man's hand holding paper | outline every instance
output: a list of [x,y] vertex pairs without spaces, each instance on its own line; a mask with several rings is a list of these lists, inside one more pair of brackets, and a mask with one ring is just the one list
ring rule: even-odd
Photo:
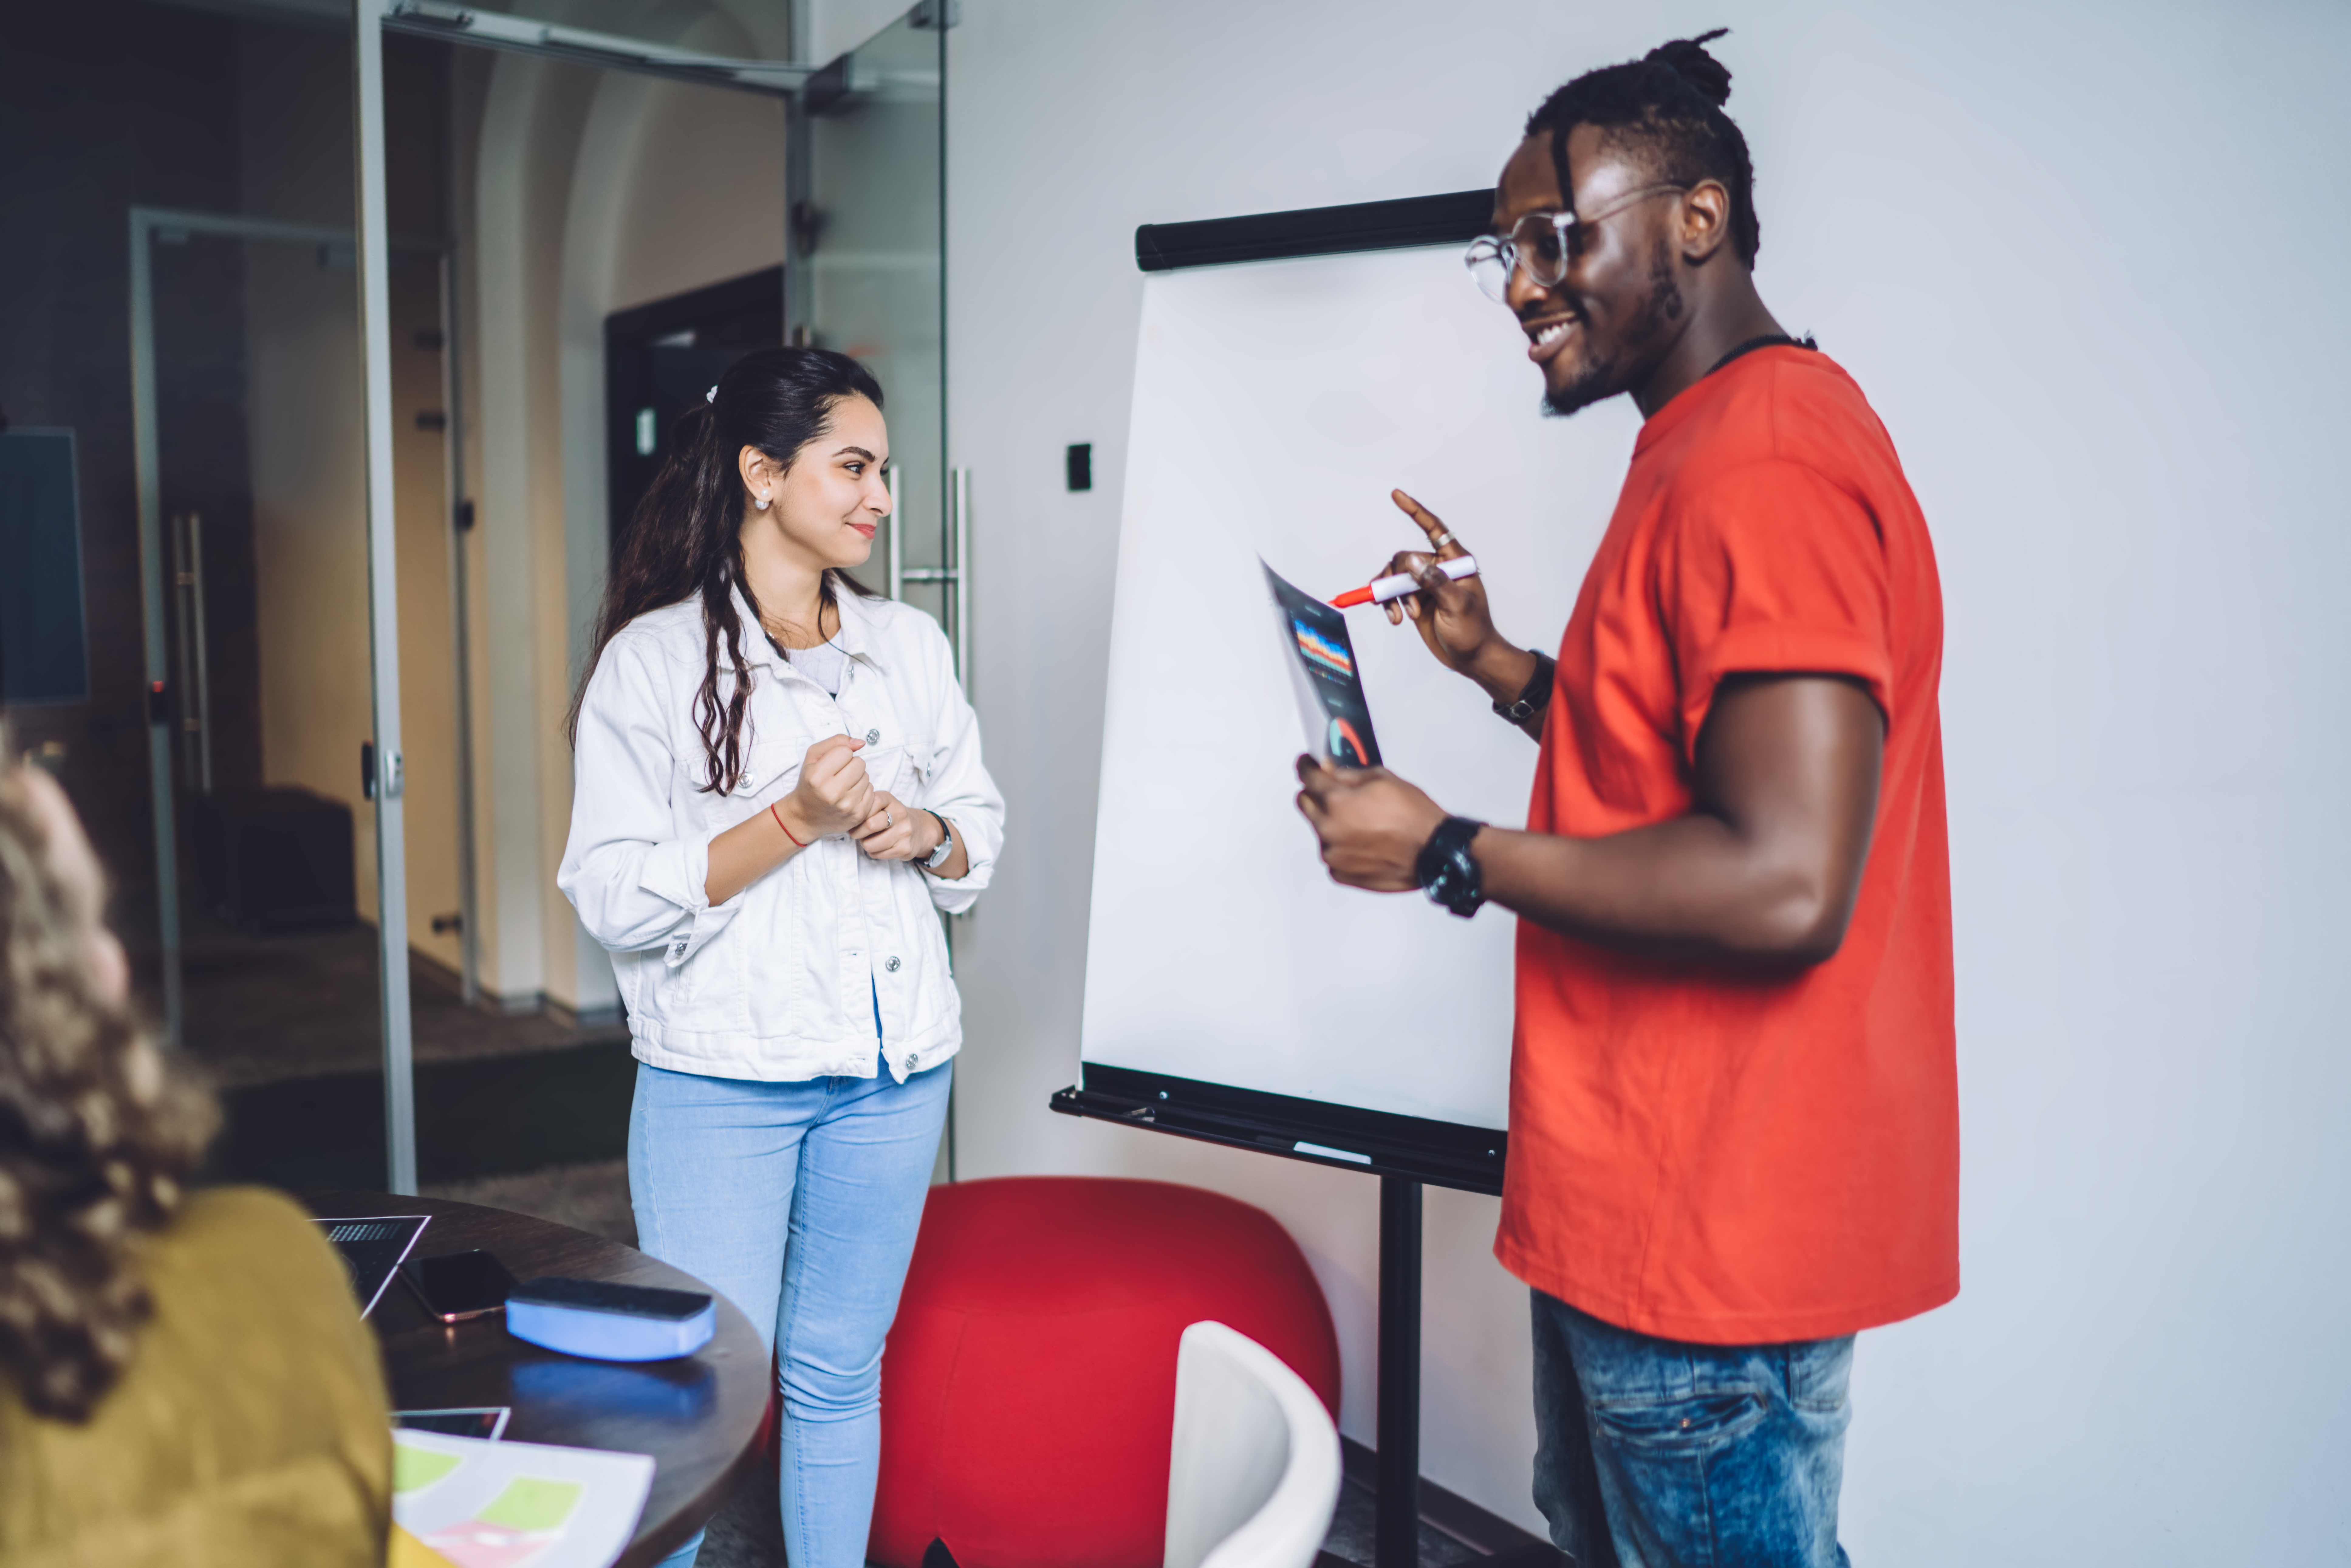
[[1334,882],[1372,891],[1405,892],[1417,888],[1416,856],[1447,814],[1427,794],[1383,768],[1359,769],[1329,767],[1302,755],[1296,765],[1302,787],[1296,802],[1319,838],[1322,854]]

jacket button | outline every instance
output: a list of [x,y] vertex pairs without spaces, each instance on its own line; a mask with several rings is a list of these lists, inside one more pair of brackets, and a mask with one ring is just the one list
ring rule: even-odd
[[878,744],[881,735],[878,728],[869,728],[864,737],[866,744],[870,746]]
[[884,966],[885,970],[895,973],[901,967],[901,958],[893,956],[886,959]]

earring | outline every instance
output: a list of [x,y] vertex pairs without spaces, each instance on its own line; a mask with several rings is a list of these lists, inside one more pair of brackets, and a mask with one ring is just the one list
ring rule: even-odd
[[769,506],[769,498],[763,494],[757,498],[756,504],[758,510],[766,511]]

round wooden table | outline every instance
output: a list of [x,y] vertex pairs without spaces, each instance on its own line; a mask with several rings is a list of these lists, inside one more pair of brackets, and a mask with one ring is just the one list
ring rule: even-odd
[[[507,1439],[650,1454],[657,1469],[633,1539],[616,1568],[647,1568],[677,1548],[721,1506],[753,1458],[772,1389],[769,1354],[744,1314],[720,1295],[714,1339],[692,1356],[654,1363],[607,1363],[572,1357],[528,1344],[506,1333],[502,1313],[446,1326],[430,1317],[404,1281],[393,1280],[368,1319],[380,1336],[395,1410],[502,1406],[512,1407]],[[706,1292],[709,1286],[641,1252],[577,1229],[525,1216],[455,1201],[365,1192],[324,1191],[300,1195],[312,1214],[326,1218],[408,1214],[432,1217],[409,1256],[422,1258],[482,1249],[495,1255],[519,1281],[551,1274]]]

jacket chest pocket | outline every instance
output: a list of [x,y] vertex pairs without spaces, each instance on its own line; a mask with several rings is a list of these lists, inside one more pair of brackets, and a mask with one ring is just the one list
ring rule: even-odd
[[917,764],[927,765],[931,752],[927,738],[917,739],[913,730],[895,723],[894,704],[869,709],[849,721],[851,736],[866,743],[855,753],[865,767],[869,783],[876,791],[885,791],[910,804],[915,801],[920,782]]
[[814,741],[804,734],[758,740],[751,749],[735,790],[726,795],[712,791],[702,796],[704,815],[710,830],[722,831],[747,820],[789,795],[799,785],[807,749]]
[[910,736],[895,750],[898,754],[894,761],[894,782],[885,786],[893,795],[913,807],[926,803],[933,772],[933,747],[929,736]]
[[911,749],[905,746],[890,744],[871,746],[861,749],[857,756],[865,763],[869,783],[876,790],[888,792],[902,800],[911,801]]

